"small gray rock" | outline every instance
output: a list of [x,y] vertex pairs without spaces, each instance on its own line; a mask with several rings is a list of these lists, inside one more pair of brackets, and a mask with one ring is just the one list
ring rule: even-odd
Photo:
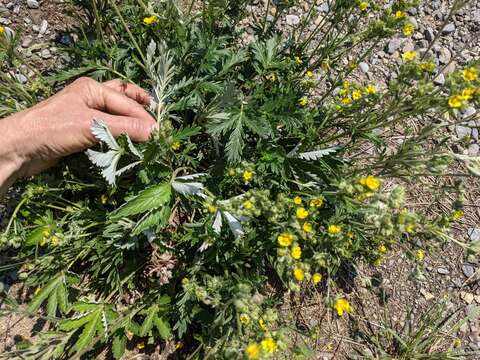
[[360,62],[359,65],[359,67],[363,73],[367,73],[369,70],[369,66],[368,64],[364,62]]
[[457,135],[457,137],[461,139],[463,138],[471,135],[471,128],[469,127],[464,126],[460,125],[456,125],[458,126],[455,126],[455,131]]
[[437,271],[439,274],[445,275],[449,274],[449,270],[445,268],[438,268]]
[[17,71],[15,74],[15,77],[20,83],[25,84],[28,80],[26,76],[25,76],[21,73]]
[[49,49],[45,49],[40,52],[40,56],[44,59],[48,59],[52,56],[50,51]]
[[465,276],[468,278],[472,277],[475,273],[475,268],[470,264],[466,263],[462,265],[462,270]]
[[289,25],[293,26],[299,24],[300,20],[299,16],[295,15],[287,15],[286,18],[286,23]]
[[325,2],[323,3],[318,8],[318,9],[320,12],[324,12],[325,13],[329,11],[329,6],[327,2]]
[[[478,144],[471,144],[468,149],[468,155],[471,156],[478,156],[480,148]],[[471,135],[475,137],[473,134]]]
[[401,41],[398,39],[391,39],[388,44],[387,47],[387,51],[389,54],[393,54],[394,52],[398,50],[401,44]]
[[442,34],[446,35],[450,34],[454,32],[456,28],[454,23],[450,23],[446,25],[442,31]]
[[470,239],[470,241],[479,241],[480,239],[480,228],[469,228],[467,231],[467,233]]
[[46,33],[48,26],[48,22],[47,20],[43,20],[40,26],[39,31],[39,35],[44,35]]
[[433,80],[436,85],[444,85],[445,83],[445,76],[442,74],[440,74]]
[[21,45],[23,48],[27,48],[31,45],[33,40],[32,38],[27,36],[27,37],[24,38]]
[[451,59],[452,55],[449,49],[445,48],[441,48],[439,54],[438,58],[441,64],[447,64]]
[[38,1],[36,0],[27,0],[27,6],[31,9],[38,9],[40,6]]

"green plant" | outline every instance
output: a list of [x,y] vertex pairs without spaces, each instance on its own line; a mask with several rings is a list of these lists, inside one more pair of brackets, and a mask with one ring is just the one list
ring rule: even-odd
[[[450,240],[474,251],[448,234],[448,225],[462,216],[462,189],[460,180],[448,186],[430,188],[431,194],[457,193],[452,213],[429,219],[424,213],[408,210],[402,185],[387,191],[382,184],[388,181],[408,184],[427,176],[479,174],[478,159],[454,154],[449,148],[456,140],[443,131],[448,126],[470,120],[462,118],[461,109],[479,103],[478,63],[452,74],[443,87],[432,84],[437,68],[425,55],[407,52],[399,66],[392,64],[391,71],[398,75],[383,88],[356,80],[356,64],[380,46],[382,40],[402,30],[409,21],[404,12],[415,3],[401,0],[386,10],[377,2],[329,1],[329,12],[306,37],[304,32],[317,14],[313,6],[296,28],[280,28],[279,21],[293,4],[286,1],[269,2],[261,18],[245,18],[245,2],[227,1],[194,2],[184,10],[174,1],[147,2],[130,0],[122,1],[75,2],[87,8],[82,39],[68,51],[72,61],[69,69],[51,79],[65,81],[85,73],[100,80],[118,77],[136,82],[152,91],[151,111],[161,127],[147,144],[133,144],[126,135],[115,140],[101,119],[92,119],[92,132],[100,141],[98,148],[65,160],[54,170],[22,184],[23,193],[1,237],[0,245],[18,248],[16,257],[1,269],[18,267],[27,285],[37,289],[27,310],[34,311],[44,305],[55,332],[45,335],[37,344],[6,356],[53,356],[52,344],[62,344],[55,356],[66,358],[94,357],[97,350],[109,346],[116,358],[122,357],[128,340],[140,345],[179,341],[177,350],[192,358],[258,358],[288,354],[288,329],[276,310],[283,292],[304,290],[323,281],[333,287],[333,277],[343,263],[365,259],[375,265],[393,245],[400,244],[417,262],[417,273],[422,267],[423,252]],[[324,300],[340,314],[352,313],[352,307],[338,291]],[[276,285],[276,295],[266,296],[264,286],[267,281]],[[349,52],[356,54],[355,61],[345,66],[341,62]],[[388,142],[392,134],[400,134],[402,141],[397,145]],[[248,37],[244,18],[251,23],[255,38]],[[273,18],[267,16],[271,8],[275,9]],[[453,11],[463,4],[456,0]]]
[[409,311],[403,326],[399,329],[387,315],[387,321],[380,325],[367,321],[364,331],[358,330],[359,335],[368,351],[356,349],[362,359],[437,359],[452,360],[478,357],[478,352],[466,351],[461,349],[462,340],[457,338],[456,335],[462,325],[478,318],[479,313],[478,308],[472,309],[469,315],[458,320],[458,312],[447,311],[445,303],[439,303],[432,306],[417,319]]

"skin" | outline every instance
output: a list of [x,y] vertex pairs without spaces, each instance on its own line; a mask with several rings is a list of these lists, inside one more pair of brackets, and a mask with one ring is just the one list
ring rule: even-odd
[[146,142],[154,130],[158,128],[157,122],[149,114],[144,107],[149,104],[150,99],[146,91],[136,85],[116,80],[100,83],[85,77],[77,80],[53,96],[31,108],[22,111],[0,120],[0,133],[2,137],[2,144],[0,148],[0,195],[3,195],[10,185],[18,178],[33,175],[54,165],[58,159],[71,154],[82,151],[95,145],[98,142],[89,129],[93,118],[102,119],[108,125],[114,136],[127,133],[133,141]]

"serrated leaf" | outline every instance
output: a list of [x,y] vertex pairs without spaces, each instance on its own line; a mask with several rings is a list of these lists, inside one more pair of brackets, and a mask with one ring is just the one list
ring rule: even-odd
[[171,334],[170,325],[160,317],[156,316],[154,320],[155,327],[156,327],[162,339],[167,340],[170,336]]
[[300,153],[298,154],[298,158],[305,160],[317,160],[325,156],[335,152],[339,150],[339,147],[332,147],[330,148],[329,148],[318,150],[307,152]]
[[122,358],[125,352],[127,341],[127,337],[123,334],[119,335],[114,336],[112,344],[112,354],[115,359],[118,360]]
[[147,313],[141,327],[140,332],[140,336],[146,336],[151,329],[152,329],[154,324],[154,320],[157,315],[158,311],[158,309],[156,305],[152,305],[147,311]]
[[116,171],[116,176],[120,176],[125,172],[133,168],[141,163],[141,161],[136,161]]
[[93,119],[92,123],[90,128],[93,135],[99,140],[107,144],[110,150],[120,151],[120,147],[112,134],[110,130],[104,121],[100,119]]
[[69,308],[67,293],[65,286],[62,283],[62,285],[58,287],[56,291],[57,293],[58,306],[60,310],[64,315],[68,312]]
[[87,322],[75,344],[74,349],[79,352],[87,348],[88,345],[90,345],[94,338],[99,326],[103,326],[102,325],[101,319],[103,310],[100,308],[89,315],[89,322]]
[[230,213],[226,211],[222,213],[225,217],[232,232],[236,238],[241,237],[245,234],[244,230],[239,220],[238,220]]
[[183,195],[196,195],[205,198],[206,196],[207,195],[203,194],[204,186],[202,183],[196,182],[183,182],[173,181],[172,184],[173,189],[177,192]]
[[47,308],[47,315],[52,318],[56,316],[56,313],[58,305],[57,289],[51,292],[51,293],[48,299]]
[[88,149],[86,153],[91,162],[100,168],[102,176],[106,179],[109,184],[113,186],[115,183],[115,178],[117,173],[116,169],[122,153],[111,150],[105,153],[95,151]]
[[143,155],[135,146],[131,140],[129,136],[126,136],[127,140],[127,143],[128,147],[132,154],[133,154],[141,160],[143,159]]
[[184,176],[176,177],[175,180],[192,180],[201,177],[207,176],[209,174],[205,173],[195,173],[197,174],[193,174]]
[[215,233],[219,234],[221,233],[222,223],[222,216],[220,211],[217,211],[215,216],[215,220],[214,221],[213,226],[212,226],[215,232]]
[[28,307],[28,312],[33,312],[37,311],[45,300],[53,293],[55,294],[55,290],[59,285],[63,284],[64,278],[63,272],[56,277],[51,280],[46,286],[42,288],[38,294],[34,296],[30,303]]
[[137,235],[155,226],[163,226],[167,223],[170,213],[170,208],[166,206],[159,210],[150,213],[145,216],[139,221],[135,227],[132,232],[133,235]]
[[125,204],[112,214],[112,219],[117,219],[134,215],[157,209],[165,205],[170,201],[171,191],[171,186],[169,183],[165,183],[154,186],[143,191]]

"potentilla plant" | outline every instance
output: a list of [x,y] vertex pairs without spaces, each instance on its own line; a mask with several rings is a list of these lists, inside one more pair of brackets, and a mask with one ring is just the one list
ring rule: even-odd
[[[7,356],[38,358],[90,358],[107,346],[115,358],[122,358],[128,343],[140,349],[159,345],[167,354],[175,351],[193,359],[290,357],[292,331],[278,310],[283,293],[328,287],[324,302],[339,316],[355,316],[355,305],[335,285],[334,276],[344,264],[365,261],[377,266],[394,246],[402,248],[417,265],[415,272],[420,277],[424,255],[443,242],[453,241],[475,254],[479,244],[464,244],[449,235],[449,225],[463,216],[461,181],[430,189],[433,195],[456,193],[451,212],[432,218],[407,206],[404,186],[428,176],[479,176],[479,159],[451,152],[455,140],[446,129],[457,123],[471,124],[478,114],[464,115],[465,108],[479,105],[479,63],[469,64],[448,76],[444,85],[435,85],[433,80],[442,70],[431,58],[430,48],[406,51],[388,67],[393,76],[384,85],[359,77],[358,64],[383,46],[385,39],[394,36],[411,37],[415,30],[406,11],[417,4],[411,1],[326,1],[329,11],[320,17],[317,4],[312,4],[298,24],[283,26],[283,20],[295,4],[291,1],[267,1],[264,6],[245,1],[192,2],[182,6],[173,1],[99,1],[74,1],[83,8],[78,24],[85,37],[66,51],[71,60],[68,70],[50,79],[63,81],[85,74],[101,80],[120,77],[152,90],[151,112],[160,126],[147,144],[135,144],[125,135],[115,139],[102,119],[92,119],[91,131],[99,139],[99,147],[67,159],[53,171],[22,184],[23,192],[1,237],[2,247],[16,249],[16,255],[2,269],[16,268],[32,293],[27,306],[10,300],[7,310],[40,316],[50,322],[52,331],[41,335],[36,342]],[[465,3],[456,0],[447,19]]]

